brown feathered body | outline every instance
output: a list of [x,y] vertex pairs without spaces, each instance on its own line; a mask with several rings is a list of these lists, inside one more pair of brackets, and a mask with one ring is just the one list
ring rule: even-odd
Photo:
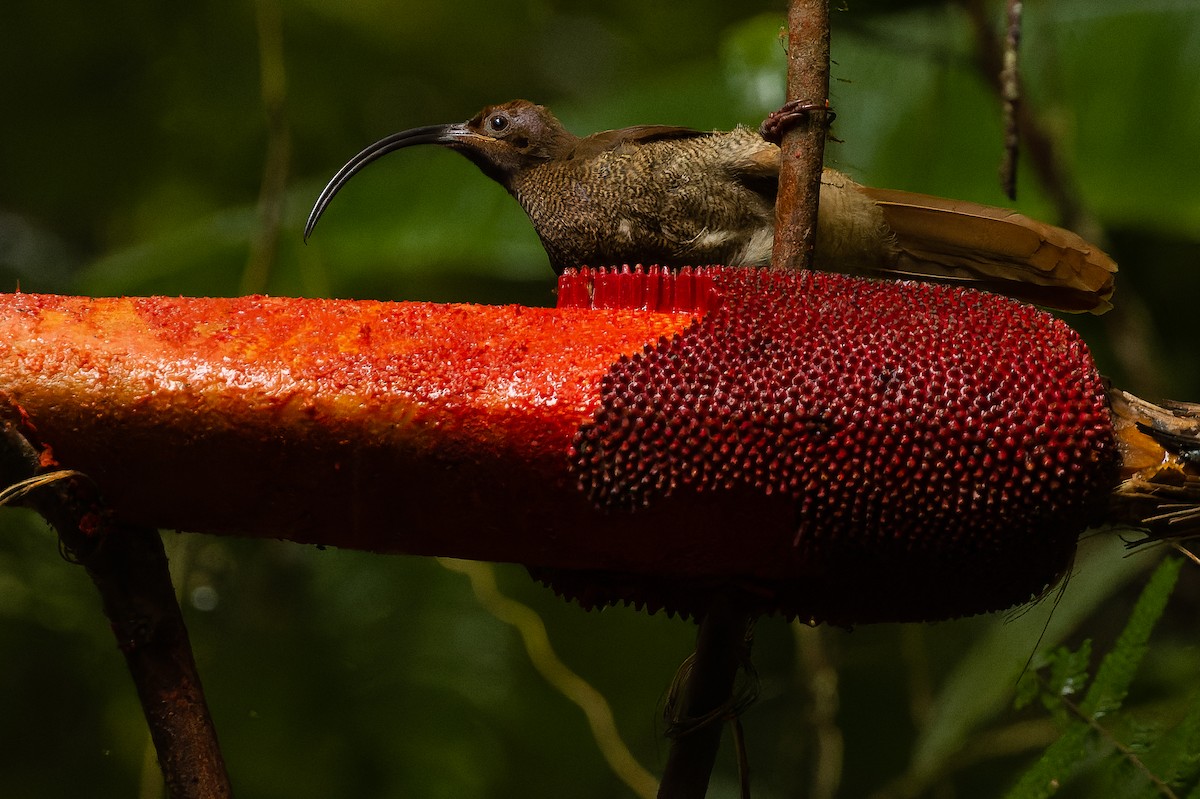
[[[640,126],[601,132],[582,138],[570,134],[545,107],[519,100],[486,108],[466,123],[415,129],[396,134],[361,152],[330,182],[310,217],[308,231],[345,180],[380,155],[411,144],[437,143],[462,153],[508,190],[527,212],[556,272],[583,265],[658,264],[672,266],[716,264],[765,266],[771,259],[781,149],[750,128],[708,132],[670,126]],[[1004,209],[906,192],[865,188],[835,170],[823,172],[814,266],[843,273],[929,280],[974,286],[1063,310],[1100,312],[1108,309],[1116,266],[1108,256],[1073,233]]]
[[636,128],[581,138],[564,158],[550,160],[512,176],[507,187],[529,215],[556,272],[570,266],[639,263],[679,266],[715,263],[764,264],[770,261],[778,168],[777,147],[774,160],[761,137],[745,129],[719,134],[701,134],[683,129]]

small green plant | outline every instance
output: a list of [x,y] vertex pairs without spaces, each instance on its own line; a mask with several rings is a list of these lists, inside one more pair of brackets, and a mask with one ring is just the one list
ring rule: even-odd
[[1062,728],[1062,734],[1022,776],[1007,795],[1008,799],[1034,799],[1052,796],[1086,771],[1101,774],[1107,797],[1200,797],[1200,694],[1195,695],[1173,725],[1148,725],[1123,706],[1135,675],[1149,649],[1149,640],[1176,583],[1182,560],[1168,557],[1160,564],[1146,586],[1116,643],[1091,675],[1092,647],[1090,639],[1074,650],[1062,646],[1050,654],[1039,668],[1028,671],[1018,686],[1016,701],[1018,709],[1040,701]]

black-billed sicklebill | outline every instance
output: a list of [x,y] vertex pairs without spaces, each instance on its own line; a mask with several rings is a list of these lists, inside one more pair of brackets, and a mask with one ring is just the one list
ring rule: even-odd
[[[633,264],[690,265],[765,265],[771,261],[780,149],[749,128],[709,132],[669,126],[648,125],[601,132],[581,138],[569,133],[548,109],[522,99],[487,107],[466,122],[416,128],[393,134],[361,151],[334,176],[318,198],[306,225],[305,239],[336,193],[363,167],[391,151],[418,144],[439,144],[463,154],[516,198],[529,216],[556,273],[568,267]],[[1105,254],[1072,232],[1003,209],[907,192],[864,187],[828,167],[823,171],[814,267],[826,270],[883,277],[923,279],[973,286],[1063,310],[1101,312],[1108,309],[1117,265]]]

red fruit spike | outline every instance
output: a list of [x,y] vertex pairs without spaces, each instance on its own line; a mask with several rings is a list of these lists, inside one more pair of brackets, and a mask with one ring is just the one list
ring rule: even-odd
[[567,268],[559,278],[558,284],[557,303],[557,308],[573,308],[582,309],[591,307],[591,291],[592,281],[590,275],[583,273],[574,268]]
[[677,272],[675,284],[675,301],[673,310],[677,312],[692,312],[695,308],[694,279],[694,273],[691,267],[683,267]]
[[102,299],[0,295],[0,399],[35,425],[64,467],[86,471],[120,519],[152,526],[275,537],[354,548],[524,563],[562,592],[598,604],[623,600],[689,614],[702,612],[714,593],[737,597],[748,609],[844,623],[944,618],[1009,607],[1039,594],[1068,567],[1079,532],[1097,521],[1125,521],[1172,533],[1200,530],[1200,407],[1152,406],[1106,388],[1079,337],[1060,321],[1024,305],[972,291],[817,274],[715,267],[661,275],[664,289],[691,285],[688,302],[663,290],[661,304],[684,313],[587,310],[615,286],[613,269],[567,272],[558,298],[568,309],[278,299]]
[[592,295],[592,307],[599,310],[611,308],[614,299],[610,274],[606,268],[592,269],[593,286]]
[[663,283],[661,267],[651,266],[646,271],[644,275],[643,308],[650,311],[660,311],[661,293]]
[[[767,593],[821,617],[851,621],[888,618],[932,618],[1005,606],[1037,595],[1062,572],[1081,530],[1105,517],[1119,462],[1105,387],[1080,339],[1069,327],[1045,313],[998,297],[942,287],[865,281],[840,276],[715,268],[679,271],[674,308],[703,309],[709,280],[721,294],[721,306],[669,340],[614,365],[602,386],[602,407],[576,437],[574,467],[582,491],[610,512],[646,513],[677,495],[754,493],[795,503],[790,548],[775,551],[780,562],[829,564],[831,572],[809,571],[797,582],[775,584]],[[986,470],[972,452],[994,455]],[[571,594],[570,577],[555,586]]]
[[622,266],[617,276],[618,291],[617,308],[640,309],[639,304],[641,299],[638,285],[640,274],[640,267],[637,273],[633,272],[628,264]]

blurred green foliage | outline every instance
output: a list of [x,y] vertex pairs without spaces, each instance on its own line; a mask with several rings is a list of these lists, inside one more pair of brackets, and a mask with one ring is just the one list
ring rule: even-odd
[[[252,253],[266,254],[265,291],[274,294],[548,304],[553,283],[544,256],[519,207],[462,158],[435,148],[403,151],[364,172],[338,197],[307,247],[299,239],[304,217],[321,184],[357,149],[397,129],[467,118],[483,104],[523,96],[548,104],[577,133],[647,121],[715,128],[756,123],[783,98],[782,4],[701,0],[682,6],[619,0],[584,3],[509,0],[198,3],[171,6],[117,0],[101,4],[10,3],[1,28],[0,283],[30,291],[228,295],[242,291]],[[464,579],[430,560],[311,549],[289,544],[168,534],[167,547],[232,775],[240,797],[627,796],[593,747],[580,712],[538,678],[513,631],[479,608]],[[1200,284],[1200,6],[1189,0],[1029,0],[1023,46],[1027,101],[1052,134],[1070,181],[1122,269],[1112,315],[1077,319],[1107,374],[1131,390],[1200,400],[1200,349],[1191,331]],[[1111,647],[1155,556],[1125,557],[1111,531],[1086,541],[1066,592],[1023,612],[928,626],[883,626],[802,636],[833,665],[840,705],[832,724],[846,745],[839,796],[1000,796],[1058,735],[1043,708],[1011,709],[1014,690],[1034,651],[1091,640],[1096,661]],[[87,577],[58,558],[52,534],[28,514],[6,510],[0,521],[0,778],[4,795],[38,798],[159,795],[140,711]],[[827,161],[868,183],[999,204],[1000,118],[995,99],[975,65],[975,42],[962,7],[938,2],[850,2],[834,4],[832,101],[839,115]],[[557,600],[514,567],[499,567],[503,590],[538,609],[562,658],[606,695],[634,755],[657,773],[666,753],[655,711],[695,632],[689,623],[621,608],[590,614]],[[756,652],[763,696],[744,718],[757,798],[809,795],[818,757],[808,671],[792,627],[772,618],[759,624]],[[1143,725],[1174,726],[1184,714],[1200,659],[1194,643],[1200,584],[1188,566],[1123,707]],[[1018,208],[1051,220],[1056,209],[1024,161]],[[1113,796],[1102,771],[1085,771],[1062,796]],[[263,232],[272,199],[267,173],[283,187],[278,244]],[[735,766],[726,750],[711,795],[734,796]]]

